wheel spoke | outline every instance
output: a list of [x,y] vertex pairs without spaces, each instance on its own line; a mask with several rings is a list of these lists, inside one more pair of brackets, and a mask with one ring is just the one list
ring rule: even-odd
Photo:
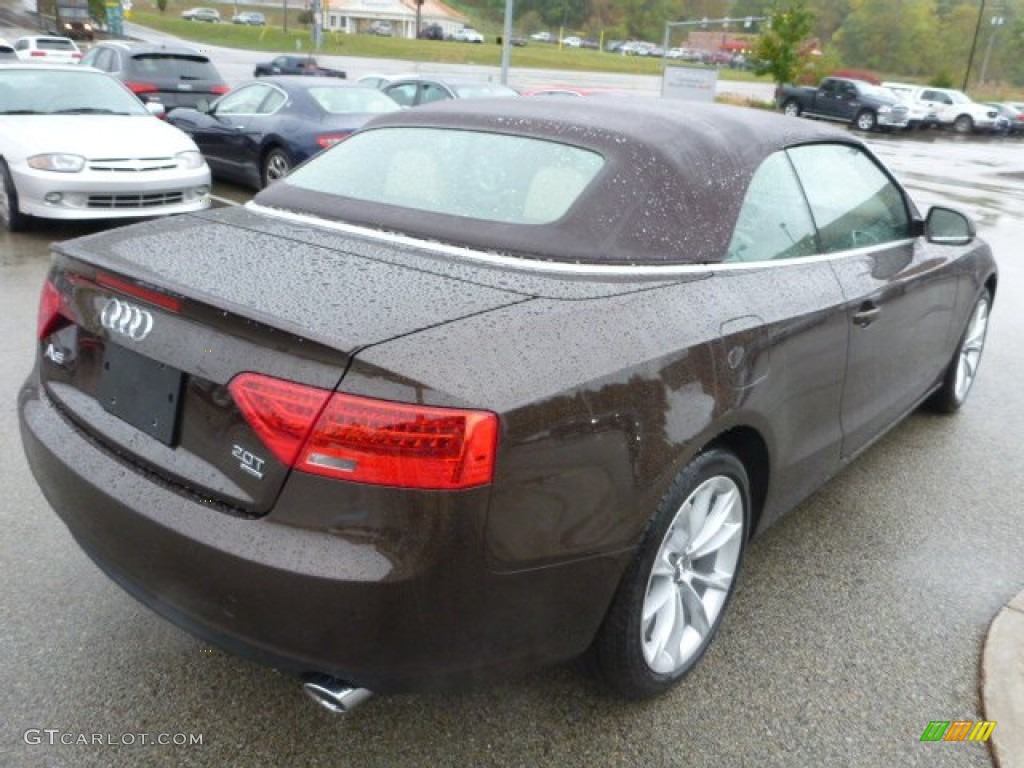
[[710,630],[710,624],[702,598],[689,584],[680,584],[679,593],[686,619],[678,623],[687,625],[696,631],[702,638],[706,636]]
[[977,366],[978,355],[968,354],[963,357],[964,366],[966,370],[965,375],[968,379],[973,379]]
[[677,590],[674,582],[671,578],[659,577],[653,580],[643,604],[643,612],[642,619],[645,623],[653,616],[663,609],[666,603],[673,598]]
[[714,501],[715,489],[711,483],[705,483],[692,498],[688,516],[687,526],[689,534],[688,541],[692,542],[700,533],[706,523],[706,519],[709,514]]
[[650,627],[651,622],[654,628],[650,630],[649,646],[651,650],[651,661],[656,660],[665,650],[666,644],[680,618],[678,592],[674,589],[672,597],[652,619],[646,626]]
[[700,557],[694,553],[703,549],[711,539],[717,535],[731,514],[738,499],[738,493],[733,489],[715,497],[712,507],[701,528],[693,538],[688,550],[692,557]]
[[675,568],[669,558],[670,552],[666,546],[659,553],[654,562],[652,568],[651,576],[652,582],[655,578],[666,577],[670,578],[674,576],[675,572]]
[[668,555],[673,553],[678,554],[684,551],[693,536],[693,532],[687,529],[687,521],[686,507],[684,506],[664,542],[662,546],[661,554],[667,559]]
[[691,584],[704,586],[710,589],[727,592],[731,585],[734,574],[720,572],[716,570],[708,572],[700,572],[694,571],[691,576]]

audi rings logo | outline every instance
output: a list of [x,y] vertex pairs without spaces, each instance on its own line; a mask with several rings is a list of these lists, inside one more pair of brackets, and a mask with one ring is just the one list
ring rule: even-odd
[[150,312],[135,305],[113,298],[108,300],[104,306],[100,316],[102,326],[110,331],[129,338],[134,341],[141,341],[148,336],[153,326],[153,318]]

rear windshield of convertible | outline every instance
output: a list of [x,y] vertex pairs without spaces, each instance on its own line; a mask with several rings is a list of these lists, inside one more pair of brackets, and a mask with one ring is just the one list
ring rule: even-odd
[[391,127],[358,133],[294,172],[287,179],[291,187],[412,209],[485,221],[515,224],[546,224],[561,218],[605,165],[601,153],[552,141],[496,133],[419,127]]

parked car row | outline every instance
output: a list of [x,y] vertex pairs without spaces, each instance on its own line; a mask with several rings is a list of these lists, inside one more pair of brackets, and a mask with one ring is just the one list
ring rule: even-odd
[[1019,109],[1012,104],[987,104],[974,102],[965,93],[953,89],[888,82],[876,85],[860,79],[841,77],[827,77],[817,86],[783,86],[776,91],[777,106],[787,115],[845,122],[863,131],[886,129],[948,128],[960,134],[978,133],[1017,134],[1024,132],[1024,122]]
[[[200,159],[209,183],[209,175],[260,189],[285,176],[294,167],[321,150],[339,143],[374,115],[441,100],[519,95],[512,89],[486,82],[456,81],[414,76],[376,78],[372,84],[346,84],[346,72],[321,67],[311,56],[284,55],[257,66],[253,76],[261,79],[243,83],[231,91],[206,54],[190,48],[124,41],[104,41],[94,45],[82,59],[82,64],[102,71],[124,84],[144,105],[144,112],[161,117],[192,139],[189,145]],[[4,220],[10,228],[24,228],[33,216],[70,217],[64,207],[72,197],[53,188],[43,194],[48,204],[33,206],[34,194],[19,195],[16,188],[3,198],[9,208]],[[112,176],[105,181],[129,186],[143,177],[122,175],[117,183]],[[107,218],[106,212],[83,207],[76,215]],[[159,214],[161,208],[152,202],[143,215]],[[22,42],[21,49],[38,47],[36,39]],[[20,186],[21,178],[15,166],[11,184]],[[60,50],[43,39],[43,50]],[[66,147],[56,154],[66,155]],[[46,147],[60,149],[62,144]]]

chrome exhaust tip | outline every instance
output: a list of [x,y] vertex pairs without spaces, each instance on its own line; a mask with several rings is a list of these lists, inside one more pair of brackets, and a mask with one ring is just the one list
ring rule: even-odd
[[306,681],[302,687],[303,691],[316,702],[332,713],[341,714],[348,712],[360,705],[370,698],[374,694],[366,689],[354,687],[347,683],[327,676],[317,676]]

